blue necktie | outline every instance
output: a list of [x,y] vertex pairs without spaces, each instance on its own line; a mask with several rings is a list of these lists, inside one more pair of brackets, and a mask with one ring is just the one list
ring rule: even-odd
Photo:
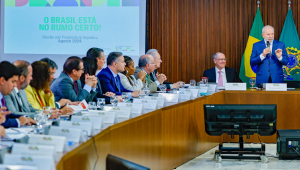
[[117,90],[119,93],[121,89],[120,88],[120,83],[118,77],[117,79],[117,75],[115,78],[117,89]]

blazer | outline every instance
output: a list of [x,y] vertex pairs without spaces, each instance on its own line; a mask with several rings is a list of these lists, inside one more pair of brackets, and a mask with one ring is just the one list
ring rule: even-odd
[[[150,78],[149,77],[149,81],[148,85],[150,89],[150,92],[157,92],[155,91],[160,90],[157,85],[157,83]],[[136,78],[137,80],[137,73],[138,73],[143,70],[139,67],[136,67],[135,74],[134,75]],[[146,82],[144,83],[143,81],[143,89],[145,87],[147,83]],[[150,77],[149,73],[148,76]]]
[[[283,83],[284,81],[283,71],[282,66],[288,64],[288,58],[286,49],[284,43],[273,39],[272,55],[271,57],[268,53],[266,57],[262,62],[260,56],[263,52],[263,51],[266,47],[264,40],[254,43],[250,60],[250,65],[253,66],[257,66],[256,77],[256,82],[257,84],[268,83],[269,77],[270,76],[271,76],[272,82],[275,83]],[[275,50],[277,50],[278,49],[282,49],[282,61],[279,61],[276,55]]]
[[84,99],[88,102],[92,101],[97,92],[96,92],[92,90],[90,92],[86,91],[88,90],[82,89],[82,87],[80,79],[76,81],[77,83],[77,90],[78,94],[76,94],[75,87],[75,85],[70,78],[66,73],[62,72],[58,78],[51,84],[51,90],[53,93],[55,97],[55,101],[59,101],[62,99],[68,99],[73,102],[76,101],[81,101]]
[[[239,80],[235,69],[231,68],[225,67],[226,78],[227,82],[239,82]],[[215,67],[204,71],[203,76],[204,77],[209,77],[208,82],[216,82],[216,72]]]
[[[105,100],[106,104],[110,104],[110,97],[103,95],[101,86],[100,81],[97,77],[98,82],[97,83],[96,92],[98,93],[94,96],[93,101],[97,102],[97,98],[105,98]],[[81,80],[81,83],[83,87],[85,85],[85,81],[83,80]]]
[[8,109],[8,110],[17,115],[24,115],[28,116],[34,119],[35,111],[38,111],[38,109],[33,108],[31,104],[29,102],[27,98],[27,96],[25,90],[19,90],[20,97],[19,97],[22,103],[16,99],[17,94],[15,90],[13,90],[10,95],[8,95],[4,96],[6,102],[6,106]]
[[[127,77],[127,76],[121,73],[118,73],[119,77],[120,75],[121,83],[125,89],[133,91],[137,90],[141,90],[143,88],[144,84],[142,80],[138,79],[137,79],[132,75],[129,76],[131,77],[130,82]],[[131,81],[132,85],[130,83]]]
[[19,124],[18,123],[16,119],[17,119],[23,115],[9,114],[7,115],[6,116],[6,120],[5,122],[1,124],[4,128],[17,127],[18,127]]
[[[156,81],[157,80],[156,76],[157,72],[157,69],[153,71],[153,72],[149,74],[152,81]],[[171,89],[170,85],[174,83],[172,83],[164,81],[164,82],[162,83],[166,85],[167,89]],[[153,75],[154,73],[155,77]]]
[[108,92],[112,92],[115,93],[117,95],[121,95],[123,91],[124,92],[132,92],[132,91],[125,89],[122,84],[120,80],[120,77],[117,73],[117,79],[119,80],[120,84],[120,89],[121,90],[117,91],[116,82],[114,77],[109,67],[105,67],[107,68],[102,69],[100,73],[97,76],[100,81],[101,86],[103,94],[104,93]]
[[51,93],[50,98],[49,96],[45,94],[43,90],[35,91],[37,90],[33,87],[29,85],[28,85],[26,89],[25,90],[27,97],[27,98],[29,102],[32,106],[34,108],[39,110],[43,110],[42,104],[41,103],[39,97],[39,95],[45,107],[46,106],[51,106],[52,108],[56,108],[54,96],[52,92]]

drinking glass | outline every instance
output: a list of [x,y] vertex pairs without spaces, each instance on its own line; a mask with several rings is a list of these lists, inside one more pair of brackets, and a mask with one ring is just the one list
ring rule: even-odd
[[118,97],[116,96],[111,96],[110,101],[113,106],[116,107],[118,102]]
[[249,79],[250,83],[250,84],[252,87],[251,86],[250,89],[255,89],[257,87],[253,87],[255,85],[256,81],[256,78],[254,77],[250,77],[250,81]]
[[89,110],[96,110],[96,106],[95,102],[90,102],[88,103],[89,107]]
[[166,85],[162,84],[161,86],[160,84],[160,88],[162,92],[162,93],[166,93],[166,89],[167,89]]
[[97,107],[101,110],[103,110],[105,103],[105,98],[97,98]]
[[144,98],[145,94],[143,90],[139,90],[139,93],[138,91],[139,98]]
[[128,102],[129,98],[129,96],[127,92],[122,92],[122,98],[124,102]]
[[49,119],[51,116],[51,110],[52,110],[51,106],[43,106],[43,113],[48,116]]
[[38,134],[44,133],[43,132],[43,128],[45,125],[47,120],[47,116],[42,112],[44,111],[36,111],[36,114],[34,115],[34,119],[36,122],[36,129],[35,133]]
[[146,87],[143,89],[145,96],[149,96],[150,94],[150,89],[147,87]]
[[196,82],[193,78],[192,80],[191,78],[190,83],[191,86],[195,86],[196,84]]
[[203,84],[208,84],[208,77],[202,77],[202,80]]

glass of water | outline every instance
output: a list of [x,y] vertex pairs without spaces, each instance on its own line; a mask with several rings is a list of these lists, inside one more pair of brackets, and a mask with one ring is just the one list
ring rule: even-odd
[[167,89],[166,85],[162,84],[161,86],[160,84],[160,88],[162,92],[162,93],[166,93],[166,89]]
[[193,79],[191,79],[190,82],[190,86],[195,86],[196,85],[196,81]]
[[103,110],[105,103],[105,98],[97,98],[97,107],[101,110]]
[[48,116],[49,119],[51,116],[51,110],[52,110],[51,106],[43,106],[43,113]]
[[96,110],[96,103],[94,102],[90,102],[88,103],[89,109],[90,110]]
[[139,98],[144,98],[145,96],[144,90],[139,90],[138,94],[139,96]]
[[115,96],[111,96],[110,101],[113,106],[116,107],[118,102],[118,98],[115,94]]
[[48,118],[47,115],[44,114],[43,111],[38,111],[34,112],[37,114],[34,115],[34,119],[36,122],[36,129],[35,133],[38,134],[39,134],[43,133],[43,129],[45,125]]
[[143,89],[145,96],[149,96],[150,94],[150,89],[147,87],[146,87]]
[[128,102],[129,98],[129,96],[127,92],[123,92],[122,94],[122,98],[124,102]]

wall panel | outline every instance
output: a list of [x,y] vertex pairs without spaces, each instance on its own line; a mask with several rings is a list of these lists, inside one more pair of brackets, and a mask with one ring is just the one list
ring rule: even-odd
[[[167,75],[168,81],[173,82],[184,80],[187,84],[191,78],[200,81],[203,74],[204,70],[214,67],[212,55],[218,51],[223,52],[228,59],[227,66],[234,68],[239,72],[241,61],[257,9],[256,0],[149,0],[147,25],[148,31],[148,40],[149,48],[154,48],[158,49],[162,57],[163,62],[159,71]],[[275,39],[279,39],[288,9],[288,0],[261,0],[260,8],[264,24],[268,24],[274,26],[275,30]],[[291,5],[296,26],[299,33],[300,25],[300,0],[293,0]]]

